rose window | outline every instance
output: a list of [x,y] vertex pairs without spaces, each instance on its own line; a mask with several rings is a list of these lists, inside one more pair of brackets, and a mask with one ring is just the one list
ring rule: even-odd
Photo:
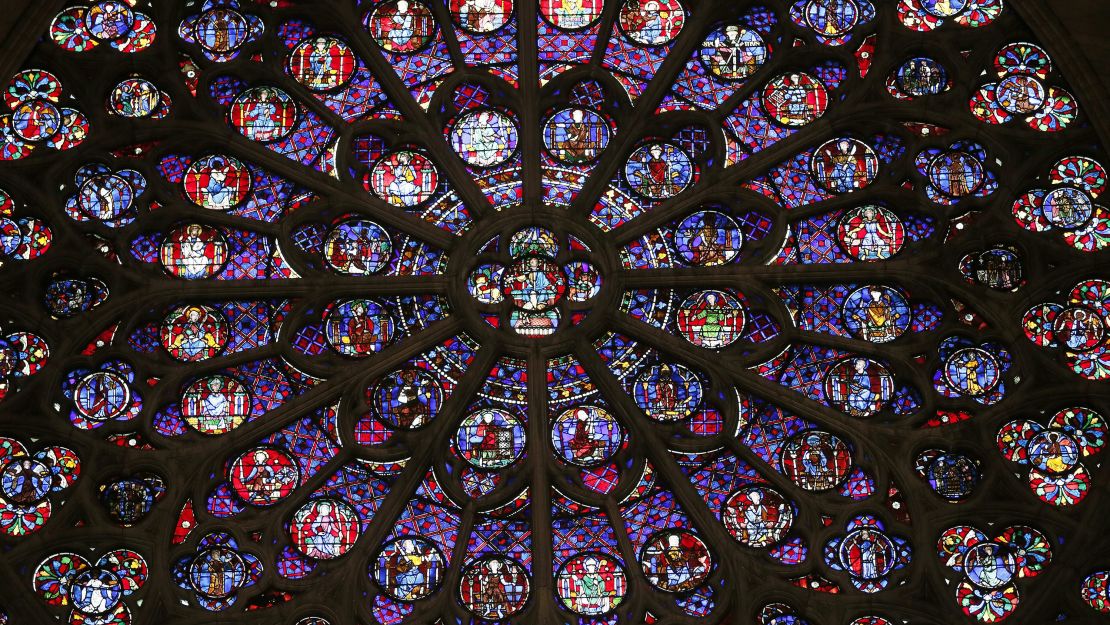
[[1037,0],[535,0],[73,0],[39,4],[11,0],[0,96],[0,624],[172,625],[651,624],[855,625],[1084,622],[1110,611],[1110,557],[1098,521],[1110,514],[1104,463],[1110,405],[1110,216],[1098,86]]

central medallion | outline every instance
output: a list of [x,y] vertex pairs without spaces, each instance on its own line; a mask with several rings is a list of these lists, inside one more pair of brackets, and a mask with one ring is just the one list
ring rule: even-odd
[[602,280],[600,271],[590,258],[591,250],[580,238],[537,226],[525,226],[513,232],[508,238],[508,246],[501,247],[499,237],[490,240],[478,251],[479,262],[467,276],[467,291],[482,307],[482,318],[492,327],[508,329],[516,335],[534,338],[547,337],[569,324],[576,324],[583,318],[592,301],[601,290]]
[[554,307],[563,297],[566,292],[566,280],[559,266],[548,259],[536,256],[527,256],[515,262],[503,276],[502,281],[503,293],[512,300],[514,306],[525,311],[543,311]]

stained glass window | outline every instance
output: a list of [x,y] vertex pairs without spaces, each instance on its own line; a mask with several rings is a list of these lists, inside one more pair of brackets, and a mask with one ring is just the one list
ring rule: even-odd
[[181,0],[70,0],[29,9],[16,31],[0,126],[0,622],[124,625],[230,622],[300,625],[474,624],[478,623],[864,625],[1072,621],[1110,612],[1110,555],[1099,523],[1110,513],[1102,467],[1110,373],[1110,286],[1106,156],[1082,97],[1051,55],[1069,43],[1041,39],[1004,0]]

